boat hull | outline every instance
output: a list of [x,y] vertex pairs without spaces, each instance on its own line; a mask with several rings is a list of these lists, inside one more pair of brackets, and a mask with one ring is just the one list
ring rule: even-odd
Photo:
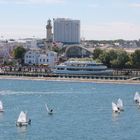
[[18,127],[27,126],[31,124],[31,123],[30,119],[28,122],[16,122],[16,126]]
[[75,75],[73,74],[78,75],[111,75],[113,71],[111,70],[95,71],[76,71],[62,70],[54,70],[53,73],[56,74],[71,74]]
[[0,110],[0,112],[4,112],[4,110]]
[[16,125],[16,126],[20,127],[29,125],[28,124],[28,122],[23,123],[21,122],[17,122]]

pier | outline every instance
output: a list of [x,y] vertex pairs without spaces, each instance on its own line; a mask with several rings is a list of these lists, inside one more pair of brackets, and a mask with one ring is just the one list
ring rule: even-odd
[[123,80],[121,81],[125,80],[138,81],[140,81],[140,76],[124,75],[78,75],[62,74],[53,74],[49,73],[35,72],[0,72],[0,75],[3,76],[11,76],[24,77],[22,76],[27,77],[42,77],[51,78],[66,79],[78,79],[93,80],[117,80],[115,81],[119,80],[117,81]]

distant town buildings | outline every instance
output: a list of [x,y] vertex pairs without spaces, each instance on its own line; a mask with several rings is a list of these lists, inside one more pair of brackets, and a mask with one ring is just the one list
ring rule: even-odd
[[65,44],[79,44],[80,42],[80,20],[75,20],[63,18],[55,18],[57,19],[53,19],[53,30],[54,38],[54,42],[61,42]]
[[42,39],[30,38],[31,39],[26,39],[25,42],[26,45],[25,46],[26,49],[33,49],[44,48],[45,46],[45,44],[43,40]]

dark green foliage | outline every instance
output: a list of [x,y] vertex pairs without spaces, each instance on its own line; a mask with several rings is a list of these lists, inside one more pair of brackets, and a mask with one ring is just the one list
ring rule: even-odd
[[139,68],[140,70],[140,50],[136,50],[131,56],[132,60],[132,66],[135,68]]
[[97,48],[94,50],[94,54],[93,58],[95,59],[99,58],[99,57],[103,52],[104,51],[99,48]]
[[[102,53],[96,53],[95,57],[96,56],[99,56],[95,58],[98,59],[104,64],[110,68],[122,68],[120,69],[125,68],[130,68],[132,65],[131,60],[128,53],[126,51],[122,50],[112,50],[114,49],[107,51],[104,50]],[[97,52],[99,52],[98,50]]]
[[15,47],[13,54],[14,54],[14,58],[17,59],[23,59],[24,57],[24,55],[26,51],[23,47],[19,46],[16,48]]

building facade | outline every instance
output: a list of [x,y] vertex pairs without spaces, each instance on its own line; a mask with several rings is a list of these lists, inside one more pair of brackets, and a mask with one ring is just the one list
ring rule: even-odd
[[38,64],[38,62],[39,52],[34,50],[29,50],[31,51],[27,51],[24,56],[24,63],[27,64],[31,65],[34,64]]
[[80,20],[76,20],[61,18],[55,18],[57,19],[53,19],[53,25],[54,29],[53,27],[54,38],[54,42],[61,42],[65,44],[79,44],[80,42]]
[[49,51],[45,53],[42,53],[38,51],[34,50],[29,50],[31,51],[26,52],[24,58],[24,63],[30,65],[34,65],[32,64],[39,65],[48,65],[50,67],[54,67],[57,62],[57,53],[52,51]]

